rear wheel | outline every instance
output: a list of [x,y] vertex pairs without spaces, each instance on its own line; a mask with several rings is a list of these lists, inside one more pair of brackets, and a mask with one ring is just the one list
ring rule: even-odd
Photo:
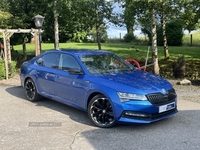
[[35,85],[32,79],[27,79],[25,83],[25,92],[28,99],[28,100],[34,102],[32,101],[36,101],[40,99],[41,97],[37,92],[36,86]]
[[100,94],[93,97],[88,106],[88,115],[91,120],[95,125],[99,127],[106,128],[114,126],[116,123],[115,119],[114,121],[114,116],[112,107],[108,99],[103,95]]

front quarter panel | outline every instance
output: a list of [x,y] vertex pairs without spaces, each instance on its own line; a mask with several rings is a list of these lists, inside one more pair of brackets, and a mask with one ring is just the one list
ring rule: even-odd
[[98,94],[102,94],[107,97],[111,104],[113,109],[114,117],[115,115],[115,120],[118,120],[119,119],[122,112],[123,112],[123,108],[119,99],[117,95],[117,92],[114,90],[110,88],[103,86],[99,84],[91,84],[91,90],[87,92],[89,93],[88,94],[86,98],[85,108],[87,109],[90,99],[91,101],[90,96],[94,94],[94,93]]

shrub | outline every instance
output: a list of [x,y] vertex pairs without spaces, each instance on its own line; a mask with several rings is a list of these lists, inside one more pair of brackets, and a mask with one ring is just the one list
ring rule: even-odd
[[0,60],[0,80],[4,79],[6,75],[5,72],[5,64],[3,60],[1,58]]
[[[0,80],[7,78],[6,77],[6,72],[5,69],[6,71],[5,66],[5,61],[1,59],[0,60]],[[10,71],[12,73],[9,74],[9,78],[14,76],[16,73],[16,62],[14,61],[11,62]]]
[[185,69],[186,61],[185,63],[185,58],[186,57],[182,56],[178,58],[178,60],[172,63],[173,74],[175,78],[183,78],[184,77]]
[[131,42],[135,40],[137,38],[133,35],[135,34],[129,33],[124,36],[124,41],[127,42]]
[[182,44],[183,34],[184,36],[183,32],[182,28],[183,29],[182,25],[178,22],[177,21],[173,21],[167,24],[166,25],[166,30],[167,32],[166,33],[169,47],[170,46],[181,46]]
[[[182,30],[183,28],[181,24],[177,21],[172,21],[166,24],[166,30],[167,42],[169,46],[181,46],[183,42],[182,43],[183,35],[184,35]],[[157,43],[159,46],[163,46],[163,39],[162,26],[158,26],[157,31]]]

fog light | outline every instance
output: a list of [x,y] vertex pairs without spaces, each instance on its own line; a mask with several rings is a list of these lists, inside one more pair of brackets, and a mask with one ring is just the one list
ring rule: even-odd
[[123,113],[125,114],[124,115],[128,116],[137,117],[147,117],[147,115],[146,114],[135,112],[127,111]]

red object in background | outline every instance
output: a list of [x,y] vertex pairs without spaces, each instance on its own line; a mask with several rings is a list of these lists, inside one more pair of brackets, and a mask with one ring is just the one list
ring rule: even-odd
[[124,59],[131,64],[136,67],[140,70],[146,71],[146,67],[141,67],[139,63],[139,62],[132,58],[126,58],[128,59]]
[[3,44],[0,44],[0,49],[3,49],[4,48]]

